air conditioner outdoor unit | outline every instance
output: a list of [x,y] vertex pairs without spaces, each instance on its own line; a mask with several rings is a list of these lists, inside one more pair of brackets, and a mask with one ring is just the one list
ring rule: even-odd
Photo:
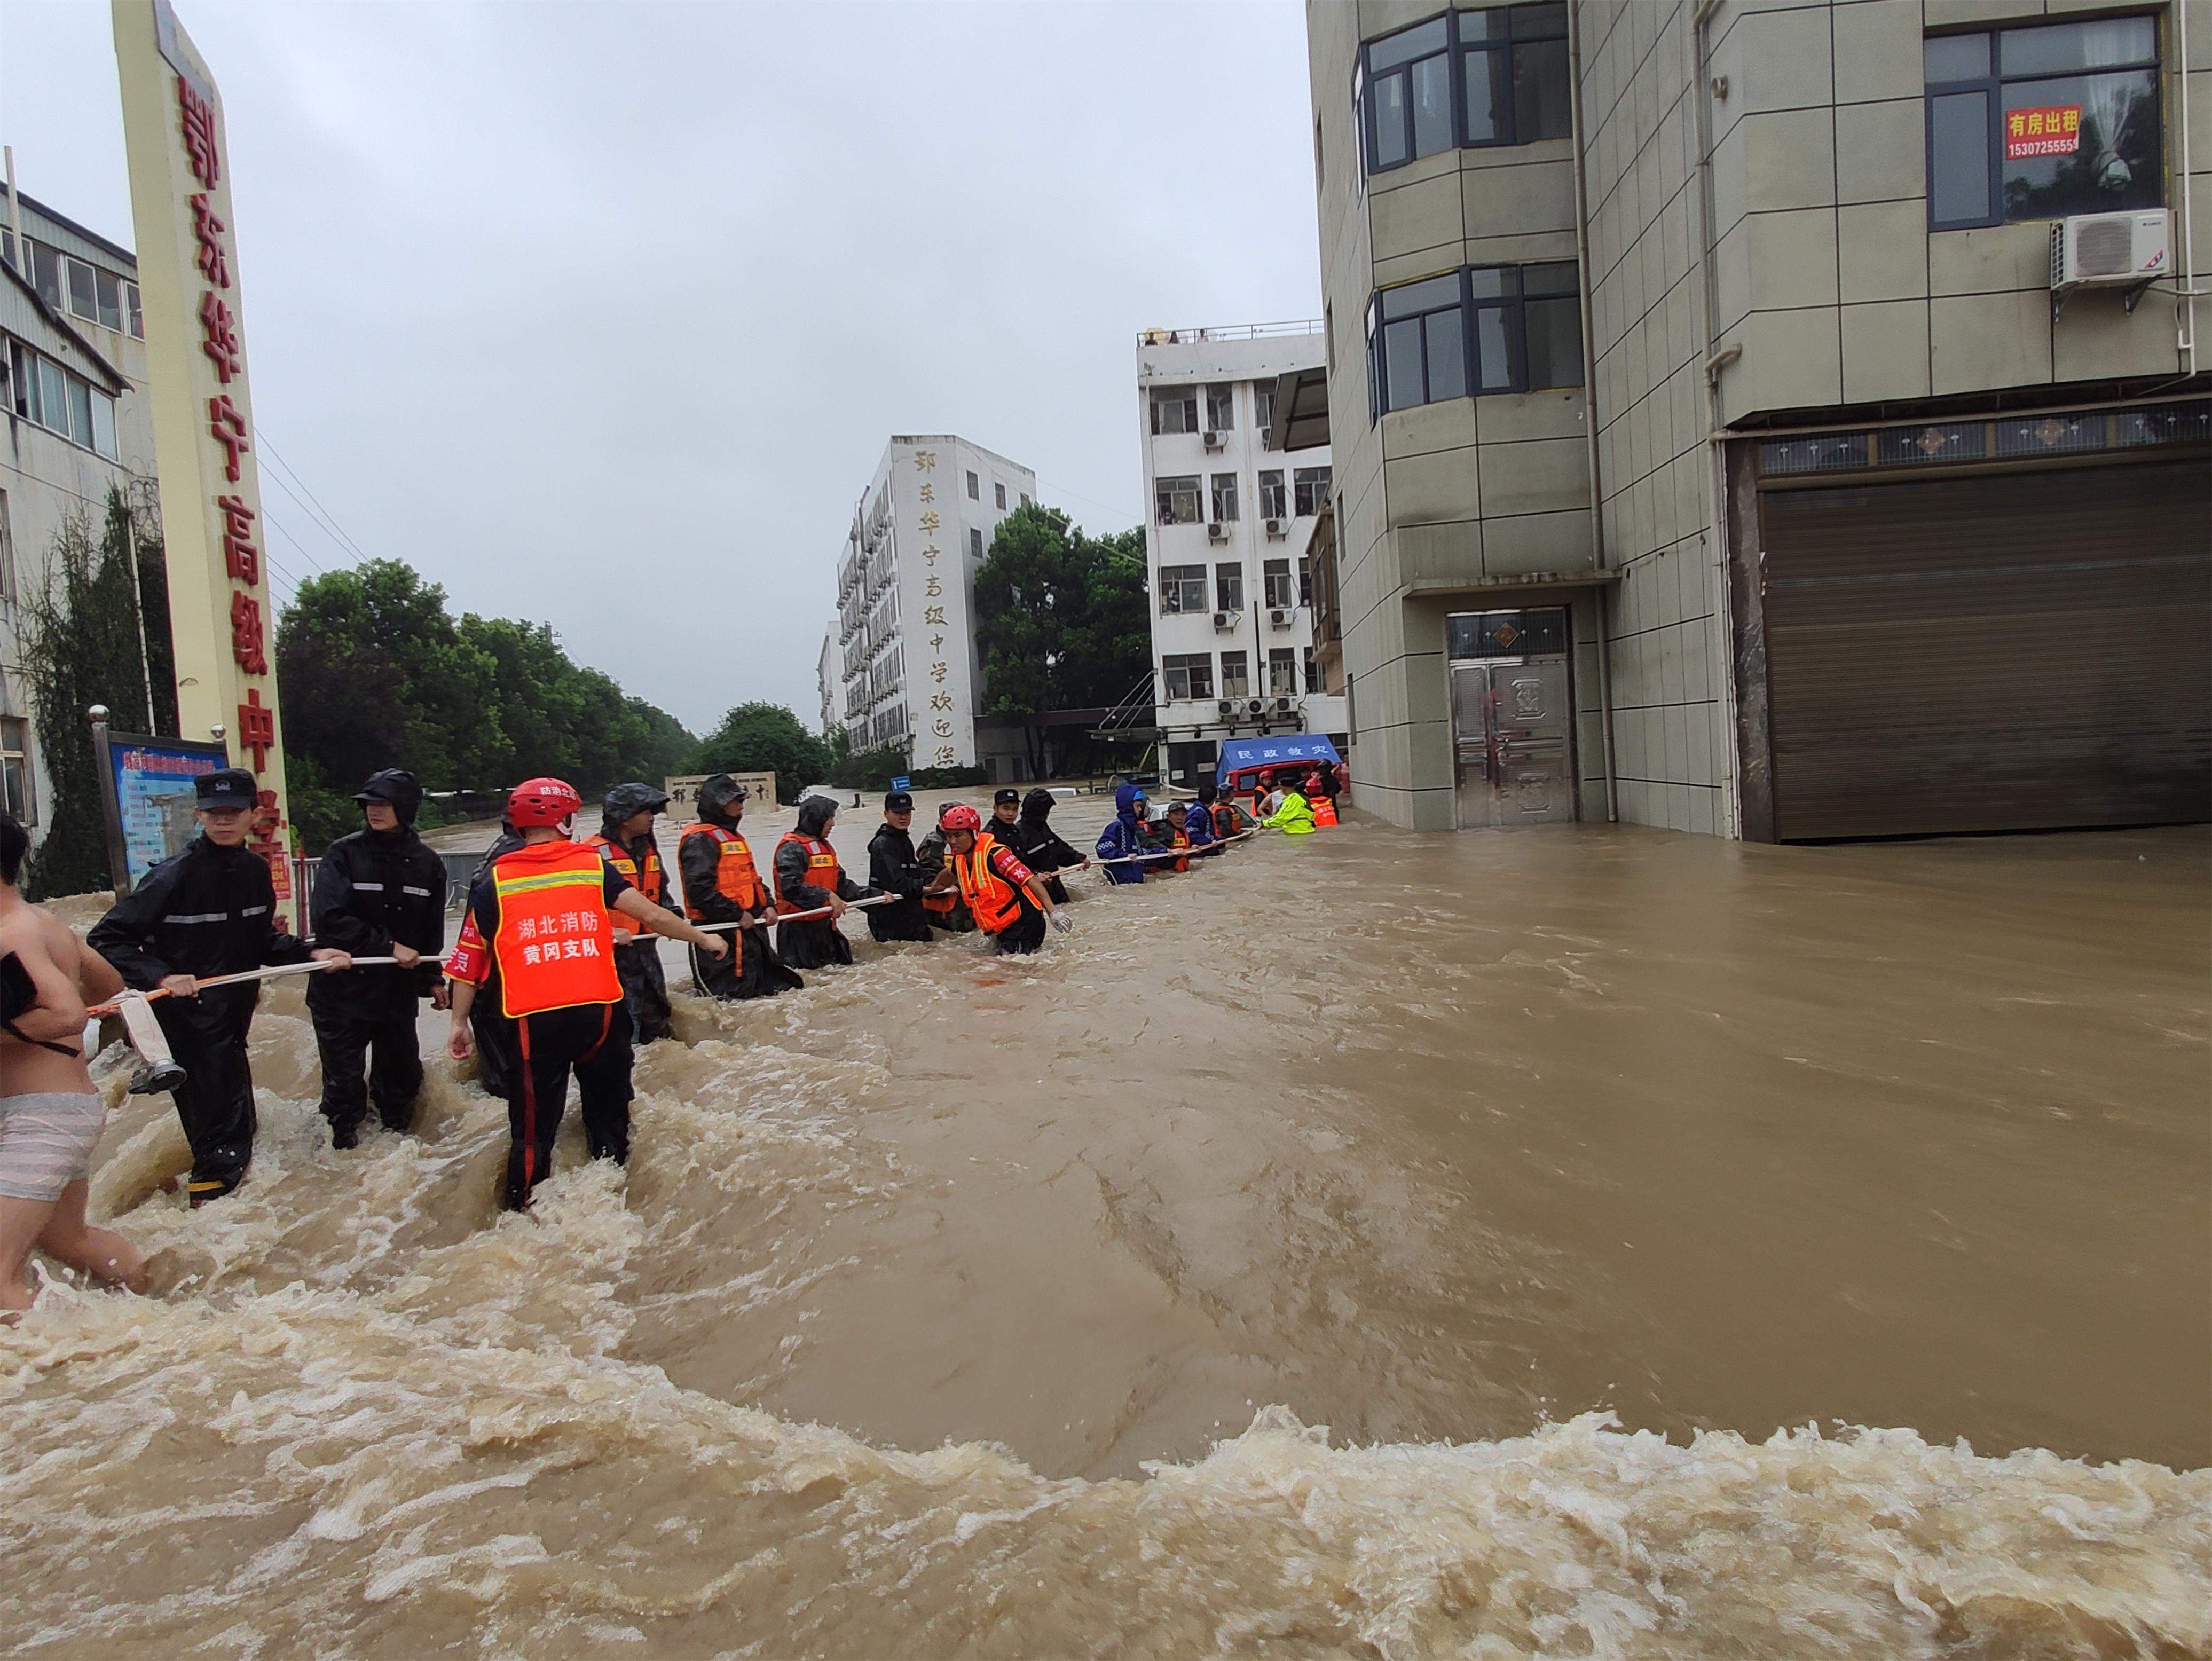
[[1263,449],[1267,447],[1272,443],[1272,425],[1265,425],[1259,429],[1260,442]]
[[1287,697],[1279,697],[1274,700],[1275,709],[1278,713],[1287,714],[1292,712],[1293,700]]
[[2172,270],[2170,214],[2165,210],[2073,216],[2059,221],[2051,228],[2050,288],[2061,299],[2075,289],[2087,288],[2140,288]]
[[1253,716],[1257,716],[1263,713],[1266,707],[1264,699],[1251,699],[1246,706],[1247,714]]
[[1217,713],[1224,717],[1235,714],[1237,704],[1233,700],[1222,699],[1217,701]]
[[1279,628],[1285,628],[1290,626],[1293,620],[1293,611],[1286,608],[1274,608],[1270,611],[1269,616],[1271,625]]
[[1233,614],[1227,611],[1218,611],[1213,614],[1213,625],[1218,631],[1225,632],[1233,627]]
[[1285,534],[1283,521],[1278,518],[1268,518],[1264,522],[1265,533],[1269,538],[1282,539]]
[[1202,433],[1202,440],[1205,449],[1215,450],[1224,447],[1224,441],[1220,432],[1213,430],[1208,430]]
[[1224,523],[1220,521],[1210,521],[1207,526],[1210,539],[1218,542],[1225,542],[1227,538]]

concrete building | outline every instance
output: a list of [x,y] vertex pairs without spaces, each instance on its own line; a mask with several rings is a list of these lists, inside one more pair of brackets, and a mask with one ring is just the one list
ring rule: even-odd
[[103,528],[111,490],[142,504],[149,493],[131,488],[155,477],[154,444],[146,397],[147,366],[133,254],[26,196],[13,203],[0,192],[0,370],[8,420],[8,453],[0,461],[0,801],[42,840],[52,794],[37,740],[22,661],[25,595],[45,592],[55,540],[70,520],[84,520],[96,539]]
[[914,768],[979,765],[975,720],[982,679],[972,622],[972,584],[1000,519],[1036,498],[1033,472],[956,435],[893,436],[860,503],[836,565],[836,643],[841,660],[841,716],[853,751],[907,746]]
[[1209,778],[1224,738],[1316,731],[1348,740],[1342,697],[1327,692],[1316,655],[1308,543],[1330,496],[1331,474],[1327,447],[1302,451],[1293,459],[1271,453],[1276,389],[1284,375],[1322,366],[1320,325],[1304,324],[1146,331],[1137,345],[1137,388],[1154,614],[1152,630],[1162,770],[1170,784],[1188,789]]
[[1453,10],[1417,0],[1361,0],[1307,8],[1328,355],[1325,424],[1337,474],[1332,547],[1317,579],[1340,607],[1340,642],[1359,804],[1419,828],[1603,818],[1770,840],[2200,818],[2212,799],[2212,379],[2198,368],[2191,204],[2212,168],[2212,0],[2094,5],[2061,0],[1606,0]]
[[819,731],[825,736],[842,727],[842,676],[836,642],[837,624],[828,627],[817,659],[817,686]]

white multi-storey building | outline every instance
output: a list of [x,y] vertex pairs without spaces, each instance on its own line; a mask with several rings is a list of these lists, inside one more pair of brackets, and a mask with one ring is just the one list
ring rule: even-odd
[[1331,734],[1341,748],[1347,724],[1342,697],[1327,695],[1315,651],[1309,541],[1331,490],[1328,449],[1271,453],[1267,447],[1279,376],[1322,364],[1326,348],[1320,322],[1144,332],[1137,350],[1137,383],[1154,609],[1152,630],[1157,715],[1168,782],[1188,789],[1210,778],[1223,739],[1307,732]]
[[836,644],[842,666],[842,719],[854,751],[906,745],[915,768],[977,765],[975,719],[983,685],[972,619],[972,579],[1005,515],[1034,502],[1036,486],[1032,471],[953,435],[893,436],[860,502],[836,568]]
[[819,708],[819,730],[825,737],[842,724],[842,673],[836,641],[837,625],[833,623],[826,630],[817,660],[817,691]]

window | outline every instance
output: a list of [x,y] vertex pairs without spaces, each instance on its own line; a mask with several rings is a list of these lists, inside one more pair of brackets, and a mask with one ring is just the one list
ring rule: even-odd
[[5,489],[0,489],[0,601],[12,602],[16,597],[17,585],[8,511],[8,497]]
[[1295,511],[1298,517],[1316,515],[1330,499],[1331,470],[1327,466],[1294,469],[1293,479]]
[[1264,519],[1283,520],[1289,517],[1284,472],[1279,470],[1261,472],[1258,476],[1258,490],[1261,516]]
[[1305,693],[1318,694],[1325,691],[1319,662],[1314,648],[1309,646],[1304,648],[1304,682]]
[[33,791],[33,776],[28,763],[28,722],[21,717],[0,717],[0,796],[4,796],[4,808],[26,826],[36,822],[36,807]]
[[970,527],[969,532],[970,557],[980,560],[984,557],[984,547],[981,528]]
[[1162,567],[1159,575],[1159,608],[1162,615],[1195,614],[1206,611],[1206,568],[1203,564]]
[[1198,523],[1200,516],[1200,486],[1198,476],[1177,476],[1158,478],[1155,483],[1156,512],[1158,523],[1164,526]]
[[972,471],[966,473],[967,493],[969,499],[980,501],[980,483],[978,475]]
[[1254,382],[1255,426],[1264,432],[1271,431],[1274,421],[1275,386],[1273,382]]
[[1211,475],[1211,496],[1212,519],[1216,521],[1233,521],[1238,519],[1237,475],[1232,472]]
[[1164,697],[1169,702],[1212,697],[1212,656],[1207,653],[1164,655],[1162,661]]
[[994,490],[995,506],[997,509],[1003,512],[1007,508],[1007,498],[1006,486],[1001,483],[994,482]]
[[1243,571],[1241,563],[1224,563],[1215,567],[1216,610],[1225,612],[1241,612],[1243,609]]
[[1295,697],[1297,692],[1297,664],[1296,648],[1277,648],[1268,651],[1268,681],[1267,696],[1273,697]]
[[1570,135],[1571,114],[1565,4],[1553,3],[1451,12],[1367,44],[1354,75],[1353,96],[1367,173],[1381,173],[1450,148],[1519,145]]
[[1026,493],[1022,493],[1019,498],[1021,507],[1025,509],[1031,508],[1034,504],[1031,497]]
[[1263,578],[1267,605],[1270,609],[1291,609],[1295,603],[1289,561],[1285,558],[1264,561]]
[[1923,45],[1929,227],[1948,228],[2162,206],[2163,154],[2156,19],[2136,16],[1929,37]]
[[1302,606],[1310,606],[1312,603],[1311,562],[1310,557],[1301,557],[1297,563],[1297,604]]
[[1243,650],[1221,654],[1221,678],[1220,697],[1231,699],[1244,699],[1250,696],[1248,654]]
[[1190,386],[1154,389],[1151,396],[1152,430],[1154,435],[1198,432],[1196,390]]
[[1583,384],[1581,324],[1576,265],[1571,261],[1516,267],[1474,268],[1377,292],[1368,310],[1368,351],[1371,416],[1459,396],[1539,390]]
[[113,400],[104,392],[17,343],[9,343],[10,369],[17,415],[112,459],[118,457]]
[[136,283],[127,282],[124,283],[128,332],[133,338],[143,338],[143,325],[139,288]]
[[1235,427],[1233,386],[1227,385],[1210,385],[1206,390],[1206,430],[1217,432],[1233,430]]

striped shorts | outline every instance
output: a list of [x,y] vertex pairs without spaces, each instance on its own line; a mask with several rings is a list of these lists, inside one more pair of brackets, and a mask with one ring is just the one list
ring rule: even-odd
[[93,1154],[105,1127],[106,1106],[99,1094],[53,1092],[0,1097],[0,1197],[50,1203],[58,1200],[67,1186],[89,1175]]

